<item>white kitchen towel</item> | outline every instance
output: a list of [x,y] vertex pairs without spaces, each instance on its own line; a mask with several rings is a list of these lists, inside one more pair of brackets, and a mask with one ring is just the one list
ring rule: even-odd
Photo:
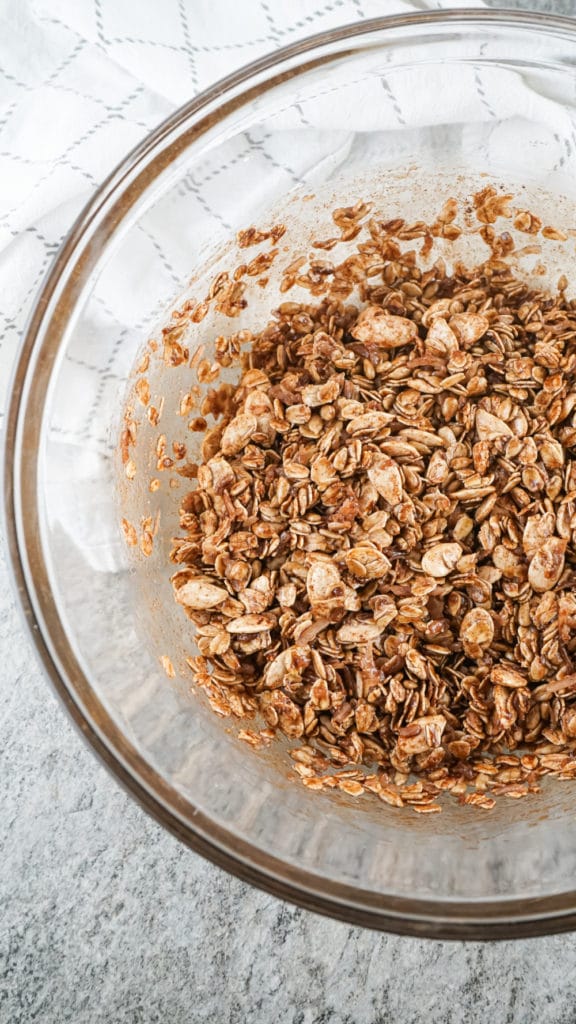
[[62,239],[86,201],[115,164],[149,131],[181,104],[225,74],[267,52],[321,30],[365,18],[449,6],[471,6],[469,2],[427,0],[241,0],[0,0],[0,424],[4,411],[11,368],[34,297]]

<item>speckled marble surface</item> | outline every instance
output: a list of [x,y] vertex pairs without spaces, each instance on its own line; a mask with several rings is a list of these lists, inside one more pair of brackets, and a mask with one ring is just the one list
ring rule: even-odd
[[[10,595],[6,595],[6,569],[0,560],[0,957],[0,1021],[4,1024],[67,1024],[193,1024],[197,1022],[269,1024],[408,1024],[423,1021],[444,1024],[491,1020],[511,1024],[571,1024],[576,1021],[576,935],[494,945],[438,943],[379,935],[316,917],[245,886],[184,849],[145,815],[119,788],[77,737],[39,671]],[[508,4],[576,14],[575,0]]]

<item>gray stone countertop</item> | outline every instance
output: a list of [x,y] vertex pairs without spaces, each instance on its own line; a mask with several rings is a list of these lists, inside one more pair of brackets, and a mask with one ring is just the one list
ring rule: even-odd
[[[0,561],[0,720],[2,724],[0,759],[0,1021],[4,1024],[191,1024],[208,1021],[218,1024],[413,1024],[465,1024],[471,1020],[513,1024],[573,1024],[576,1020],[576,935],[494,944],[421,941],[373,933],[312,915],[244,885],[188,851],[145,815],[96,761],[74,731],[39,670],[8,590],[6,568]],[[511,3],[507,6],[530,7],[576,15],[576,1]]]

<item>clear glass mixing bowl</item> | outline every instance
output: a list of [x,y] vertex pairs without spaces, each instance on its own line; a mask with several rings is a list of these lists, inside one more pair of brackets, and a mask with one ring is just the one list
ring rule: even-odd
[[[162,824],[199,852],[252,883],[300,904],[356,923],[408,933],[441,937],[501,937],[566,929],[576,925],[576,786],[553,783],[529,801],[501,801],[491,814],[448,803],[442,815],[422,818],[371,801],[309,792],[287,777],[287,761],[278,753],[251,751],[190,689],[180,666],[189,638],[171,596],[167,558],[175,500],[138,491],[142,511],[162,508],[162,527],[152,558],[130,561],[120,533],[118,496],[116,452],[122,405],[138,351],[176,294],[200,288],[238,228],[267,221],[279,203],[302,234],[326,212],[318,198],[332,190],[346,202],[361,179],[383,210],[411,212],[412,181],[428,182],[428,201],[468,175],[499,181],[512,179],[531,196],[546,195],[565,225],[574,216],[576,192],[576,26],[567,20],[506,12],[452,11],[354,24],[296,44],[235,73],[177,112],[131,154],[106,181],[74,226],[40,293],[26,334],[13,383],[6,442],[6,525],[17,590],[42,663],[79,728],[113,772]],[[179,672],[171,683],[158,664],[161,653],[170,653]],[[570,278],[573,241],[559,259]],[[305,217],[302,196],[313,194]]]

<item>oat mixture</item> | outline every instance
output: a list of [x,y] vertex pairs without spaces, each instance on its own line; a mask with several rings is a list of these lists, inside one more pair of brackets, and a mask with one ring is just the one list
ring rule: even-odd
[[[294,767],[309,788],[338,787],[351,795],[371,791],[388,803],[429,814],[441,809],[436,797],[449,790],[462,801],[490,809],[499,793],[515,798],[537,790],[541,775],[576,778],[576,465],[576,302],[566,299],[563,279],[555,295],[533,292],[498,255],[503,236],[493,238],[493,257],[479,268],[447,270],[441,261],[425,272],[391,240],[399,225],[370,220],[370,238],[345,265],[359,298],[352,303],[342,273],[317,260],[308,272],[309,303],[285,302],[251,344],[239,385],[220,389],[222,419],[206,438],[196,486],[181,503],[181,529],[172,552],[175,598],[195,625],[200,655],[189,662],[218,713],[253,717],[256,725],[241,734],[254,745],[269,743],[279,731],[292,741]],[[219,339],[221,362],[230,358],[230,341]],[[299,262],[288,273],[292,283],[301,271]],[[519,228],[533,234],[533,221]]]

